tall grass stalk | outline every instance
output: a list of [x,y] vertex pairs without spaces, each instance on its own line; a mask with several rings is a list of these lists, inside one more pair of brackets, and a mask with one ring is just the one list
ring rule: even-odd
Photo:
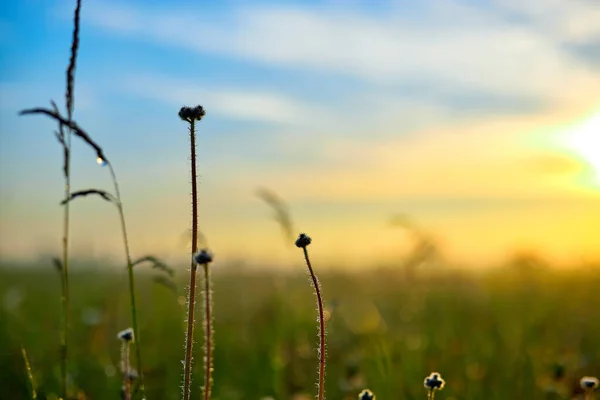
[[[197,268],[196,261],[194,256],[198,250],[198,216],[197,193],[196,149],[196,141],[195,122],[200,121],[205,114],[205,112],[201,105],[193,108],[187,107],[182,107],[179,112],[179,117],[184,121],[189,123],[191,165],[192,207],[192,242],[190,272],[190,280],[187,299],[188,312],[187,313],[187,326],[185,340],[184,374],[183,395],[184,400],[189,400],[191,393],[191,377],[193,358],[194,326],[195,320],[195,306],[196,290]],[[211,353],[206,346],[205,350],[206,354],[205,361],[208,369],[206,376],[209,380],[205,381],[205,396],[210,396],[210,379],[211,370],[209,366],[212,362]],[[209,293],[206,293],[207,309],[210,307]],[[211,333],[206,331],[206,336],[207,344],[211,339]]]
[[303,250],[305,261],[312,281],[312,285],[315,290],[318,312],[319,332],[318,330],[319,342],[319,371],[317,387],[318,389],[318,393],[317,400],[324,400],[324,388],[326,359],[326,331],[324,313],[320,284],[319,280],[315,274],[310,261],[307,249],[308,246],[312,241],[310,237],[303,233],[301,233],[295,243],[297,247],[302,248]]
[[130,297],[130,303],[132,316],[132,325],[135,336],[135,349],[137,369],[139,377],[139,390],[142,398],[145,399],[145,390],[143,370],[141,345],[140,334],[137,315],[134,274],[133,269],[134,265],[131,256],[124,212],[123,204],[121,199],[118,181],[113,167],[110,162],[106,162],[109,169],[115,192],[116,202],[120,220],[121,228],[127,263],[129,289]]
[[[62,322],[62,329],[60,341],[61,377],[61,391],[64,398],[67,398],[67,370],[68,348],[68,340],[70,321],[69,255],[70,207],[68,201],[64,206],[63,222],[62,259],[62,271],[63,271],[61,288]],[[71,46],[70,58],[66,73],[66,91],[65,96],[68,121],[71,122],[74,110],[74,94],[75,72],[79,43],[81,0],[77,0],[73,18],[74,24]],[[71,179],[70,172],[71,144],[72,130],[68,127],[66,136],[61,124],[60,129],[64,151],[64,160],[65,198],[69,198],[71,189],[70,184]]]
[[125,251],[128,274],[128,278],[133,331],[136,337],[135,348],[136,358],[139,380],[139,390],[142,398],[145,398],[145,389],[143,377],[143,369],[141,352],[140,337],[138,326],[137,309],[136,303],[134,273],[133,271],[134,265],[144,261],[151,261],[166,272],[171,271],[154,257],[144,257],[134,262],[132,259],[130,250],[123,204],[120,193],[118,181],[116,174],[112,165],[104,156],[101,150],[97,159],[98,163],[109,168],[110,173],[114,188],[115,196],[103,190],[95,189],[89,189],[72,192],[69,197],[63,200],[62,204],[67,204],[76,198],[91,195],[97,195],[101,197],[105,200],[114,204],[117,208],[119,216],[123,242]]

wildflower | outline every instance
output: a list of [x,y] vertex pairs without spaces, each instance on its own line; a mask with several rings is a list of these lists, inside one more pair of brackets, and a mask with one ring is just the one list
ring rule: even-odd
[[376,398],[376,397],[369,389],[365,389],[358,395],[358,399],[361,400],[375,400]]
[[599,379],[595,377],[586,376],[582,378],[581,378],[580,382],[581,388],[585,390],[586,392],[590,393],[599,388],[600,387],[600,383]]
[[203,249],[195,255],[194,258],[197,264],[207,264],[213,261],[213,254],[207,249]]
[[443,378],[442,380],[440,373],[434,372],[424,379],[424,387],[430,391],[441,390],[445,386],[445,382]]
[[296,246],[300,248],[305,248],[309,245],[311,244],[312,240],[309,236],[304,233],[301,233],[295,243]]
[[128,328],[118,333],[117,338],[125,342],[133,342],[134,338],[134,332],[132,328]]

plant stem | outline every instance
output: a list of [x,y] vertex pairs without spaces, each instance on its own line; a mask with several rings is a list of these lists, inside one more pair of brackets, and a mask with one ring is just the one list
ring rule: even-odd
[[212,295],[210,285],[210,270],[208,264],[203,264],[205,285],[204,291],[205,301],[205,316],[204,320],[205,336],[205,375],[204,398],[206,400],[210,400],[212,379],[212,352],[213,348],[212,339],[213,332],[212,327],[211,300]]
[[326,358],[325,349],[325,340],[326,336],[324,315],[322,299],[319,282],[312,268],[308,254],[307,247],[304,245],[303,250],[305,259],[312,281],[314,287],[317,300],[319,319],[319,338],[320,342],[319,347],[319,365],[318,396],[318,400],[324,400],[324,386]]
[[[67,399],[67,368],[68,346],[68,336],[70,324],[70,316],[69,257],[69,238],[70,206],[68,202],[64,204],[63,227],[63,254],[62,269],[63,273],[61,303],[62,303],[63,325],[62,329],[60,350],[61,366],[61,389],[64,399]],[[72,36],[70,58],[66,73],[66,82],[65,101],[69,124],[72,120],[74,108],[74,94],[75,72],[79,43],[81,0],[77,0],[73,20],[73,32]],[[62,143],[64,147],[64,166],[65,188],[65,199],[70,198],[70,166],[72,129],[68,128],[66,135],[62,135]]]
[[123,365],[123,369],[124,389],[125,393],[124,394],[125,400],[131,400],[131,383],[129,377],[130,372],[129,359],[129,344],[127,341],[123,341],[122,344],[122,356],[121,354]]
[[[67,368],[68,346],[68,332],[70,323],[69,314],[69,291],[69,226],[70,214],[69,203],[64,204],[63,225],[63,238],[62,242],[63,246],[62,263],[61,295],[62,321],[62,330],[60,339],[61,381],[61,392],[64,399],[67,399]],[[66,165],[65,190],[65,198],[69,198],[70,194],[70,183],[69,160],[69,156],[66,156],[65,165]],[[67,134],[68,141],[66,145],[66,154],[70,154],[70,140],[71,132]]]
[[194,255],[197,251],[198,222],[197,211],[197,190],[196,155],[195,130],[195,122],[192,118],[190,122],[190,139],[191,161],[192,197],[192,246],[190,270],[190,282],[188,294],[188,302],[187,329],[185,343],[184,378],[184,383],[183,392],[184,400],[189,400],[190,396],[191,376],[192,358],[194,335],[194,321],[196,289],[196,278],[197,266],[194,260]]
[[[68,336],[70,324],[70,294],[69,271],[69,245],[70,223],[70,201],[64,204],[63,224],[62,255],[62,272],[61,299],[63,322],[60,344],[61,374],[61,391],[64,399],[67,399],[67,370],[68,348]],[[70,167],[72,130],[68,127],[64,139],[64,172],[65,184],[64,199],[70,198],[71,189],[70,180]],[[72,111],[70,108],[68,112],[70,121],[72,117]]]
[[31,386],[31,391],[32,399],[37,399],[37,395],[36,384],[33,375],[32,371],[26,351],[24,347],[21,347],[22,354],[27,374],[28,379]]
[[145,391],[142,362],[140,333],[138,325],[137,311],[135,293],[135,286],[133,264],[130,251],[125,219],[123,205],[120,194],[118,182],[116,175],[111,163],[107,162],[113,183],[117,202],[117,207],[120,219],[123,240],[126,256],[130,297],[130,302],[132,313],[132,325],[135,337],[135,343],[137,367],[139,376],[139,388],[142,398],[145,398]]

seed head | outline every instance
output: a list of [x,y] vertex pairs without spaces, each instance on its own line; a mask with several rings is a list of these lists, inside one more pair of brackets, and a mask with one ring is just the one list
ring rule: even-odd
[[203,249],[194,256],[194,260],[195,260],[197,264],[207,264],[213,261],[213,254],[207,249]]
[[189,107],[185,106],[180,109],[179,113],[179,117],[183,120],[188,122],[199,121],[205,116],[205,112],[204,108],[200,105],[194,107]]
[[431,391],[440,390],[444,388],[445,384],[445,380],[441,378],[441,376],[438,372],[434,372],[424,379],[424,387],[429,390]]
[[600,387],[600,383],[599,379],[595,377],[586,376],[582,378],[581,378],[580,382],[581,388],[582,388],[587,392],[592,392]]
[[132,328],[128,328],[118,333],[117,338],[125,342],[133,342],[134,338],[134,332]]
[[128,378],[130,382],[133,382],[139,378],[139,375],[136,369],[130,369],[127,374],[127,380]]
[[358,399],[361,400],[375,400],[376,398],[376,397],[369,389],[365,389],[358,395]]
[[297,239],[295,243],[296,246],[300,248],[305,248],[309,245],[311,244],[312,240],[309,236],[304,233],[301,233]]

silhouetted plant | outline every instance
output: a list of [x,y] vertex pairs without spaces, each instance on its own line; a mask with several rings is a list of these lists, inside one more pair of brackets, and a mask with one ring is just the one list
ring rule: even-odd
[[210,311],[211,307],[211,294],[209,269],[208,265],[211,260],[201,257],[208,256],[208,251],[197,253],[198,237],[197,179],[196,162],[196,135],[195,124],[205,116],[205,109],[199,105],[195,107],[182,107],[178,114],[181,119],[189,124],[190,144],[191,174],[192,196],[192,243],[190,267],[190,280],[187,298],[187,324],[185,344],[183,395],[184,400],[189,400],[191,393],[191,375],[193,359],[193,338],[195,319],[195,305],[197,270],[197,264],[203,264],[205,275],[205,287],[204,291],[205,311],[204,321],[205,339],[204,353],[205,369],[204,399],[209,399],[211,391],[212,371],[212,332]]
[[424,379],[424,386],[427,390],[428,400],[434,400],[435,392],[443,389],[445,385],[445,381],[438,372],[434,372]]
[[317,302],[318,314],[318,324],[319,347],[318,351],[319,363],[319,372],[317,385],[318,391],[317,400],[324,400],[324,394],[325,369],[326,365],[326,331],[323,304],[320,283],[312,267],[308,254],[307,247],[311,244],[312,240],[308,235],[301,233],[295,243],[296,246],[303,249],[304,257],[310,276],[312,285],[314,289]]
[[[77,0],[73,18],[73,29],[69,62],[66,71],[66,82],[65,99],[67,114],[67,118],[59,120],[59,129],[55,134],[63,149],[64,198],[69,198],[71,177],[70,169],[71,149],[71,137],[73,132],[77,133],[71,123],[74,110],[74,95],[75,73],[79,44],[81,0]],[[67,367],[70,318],[69,256],[69,236],[70,216],[69,203],[63,206],[63,228],[61,274],[61,312],[62,326],[60,338],[60,363],[61,377],[60,381],[63,398],[67,398]],[[34,109],[22,111],[20,115],[40,112],[59,115],[58,108],[52,101],[53,110]],[[64,126],[68,128],[65,133]]]

